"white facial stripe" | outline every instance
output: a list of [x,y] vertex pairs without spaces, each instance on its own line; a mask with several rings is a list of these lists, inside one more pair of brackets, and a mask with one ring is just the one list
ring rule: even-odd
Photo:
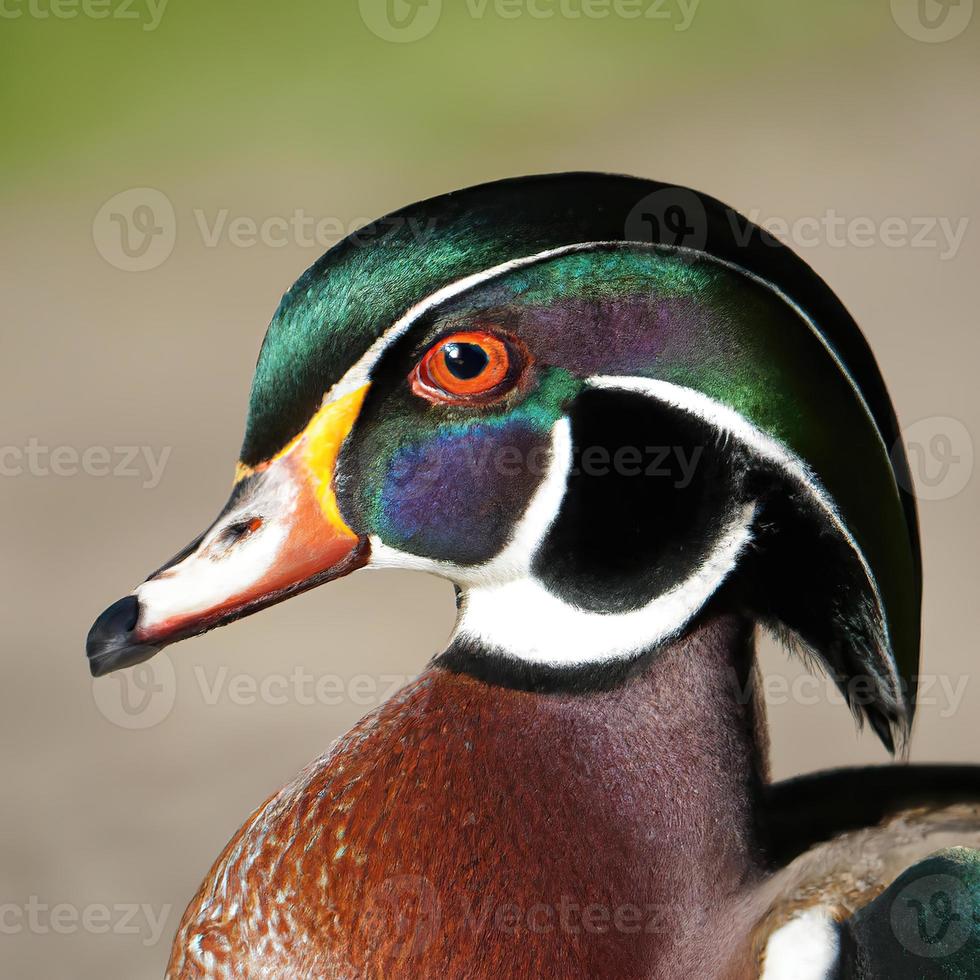
[[[597,388],[629,391],[657,399],[705,421],[721,432],[730,433],[759,457],[777,466],[798,485],[806,489],[850,547],[860,562],[872,590],[879,614],[883,612],[883,605],[876,580],[860,548],[842,519],[836,507],[817,477],[804,463],[784,446],[764,433],[732,409],[692,389],[661,380],[638,377],[598,376],[589,379],[589,384]],[[894,664],[886,658],[885,665],[893,693],[901,704],[901,688]],[[891,649],[887,622],[881,614],[878,622],[887,648]]]
[[464,589],[462,610],[455,636],[471,640],[532,663],[550,666],[574,666],[630,658],[679,633],[730,574],[750,539],[755,504],[748,504],[725,528],[705,562],[687,580],[638,609],[624,613],[595,613],[562,601],[531,576],[493,585]]
[[562,417],[553,426],[551,434],[551,449],[548,469],[523,515],[515,527],[508,545],[490,562],[476,570],[471,569],[456,581],[463,588],[487,584],[510,582],[531,574],[531,563],[534,555],[557,516],[566,492],[568,475],[572,464],[572,446],[571,425],[568,417]]
[[[592,241],[569,244],[511,260],[459,279],[435,291],[411,307],[382,334],[332,388],[324,396],[323,403],[334,401],[362,386],[370,380],[371,372],[387,348],[400,337],[422,316],[445,301],[458,296],[470,289],[514,270],[568,254],[605,248],[658,251],[668,251],[720,266],[736,273],[772,292],[797,313],[821,344],[847,380],[869,418],[874,417],[861,390],[833,348],[817,327],[814,321],[792,298],[769,281],[737,264],[695,249],[644,242],[619,240],[615,241]],[[882,446],[889,451],[882,436],[878,433]]]
[[[134,592],[139,601],[140,611],[137,629],[150,631],[174,619],[201,614],[245,591],[260,581],[275,564],[288,534],[292,515],[296,505],[296,489],[288,482],[273,477],[264,489],[262,502],[252,498],[241,510],[230,513],[211,529],[199,547],[184,560],[140,585]],[[219,538],[223,531],[247,515],[255,512],[257,502],[266,518],[261,526],[225,553],[221,553]],[[274,504],[268,503],[270,497],[277,498]]]
[[491,279],[504,275],[510,271],[558,256],[592,249],[603,243],[583,242],[554,248],[511,260],[459,279],[435,291],[411,307],[389,327],[384,332],[330,390],[324,397],[324,403],[335,401],[370,381],[371,372],[387,348],[408,331],[413,324],[426,313],[447,300],[455,297]]
[[556,422],[551,431],[551,448],[547,471],[515,528],[506,547],[490,561],[478,566],[461,566],[454,563],[410,554],[389,546],[375,535],[371,535],[371,556],[368,567],[381,568],[406,568],[429,572],[452,580],[463,588],[499,584],[530,575],[531,561],[536,550],[559,512],[565,493],[572,456],[571,428],[569,420],[563,417]]
[[827,908],[815,907],[804,911],[771,934],[765,949],[764,963],[760,980],[829,980],[837,966],[840,953],[840,943],[836,924]]

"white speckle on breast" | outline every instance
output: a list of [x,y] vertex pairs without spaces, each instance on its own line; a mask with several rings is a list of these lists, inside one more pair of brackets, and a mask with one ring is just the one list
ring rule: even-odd
[[826,908],[818,907],[805,910],[774,932],[766,945],[763,970],[759,980],[829,980],[838,961],[840,952],[838,926]]

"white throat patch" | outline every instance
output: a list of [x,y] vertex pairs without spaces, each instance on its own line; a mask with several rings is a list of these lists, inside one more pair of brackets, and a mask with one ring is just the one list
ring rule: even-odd
[[598,613],[567,603],[548,590],[532,575],[498,584],[463,588],[461,611],[454,638],[474,641],[532,664],[555,667],[585,665],[631,658],[680,633],[736,566],[737,559],[751,539],[751,526],[756,506],[750,503],[727,525],[701,566],[686,580],[638,609],[620,613]]
[[371,567],[394,567],[424,570],[453,580],[461,589],[460,613],[452,639],[470,641],[533,665],[573,667],[631,658],[680,633],[732,571],[750,539],[756,504],[746,504],[722,530],[702,564],[683,582],[637,609],[621,613],[600,613],[566,602],[547,589],[532,572],[533,558],[561,509],[572,461],[571,427],[568,418],[561,418],[552,428],[550,461],[547,472],[503,551],[484,565],[468,567],[413,555],[387,546],[375,536],[371,540]]

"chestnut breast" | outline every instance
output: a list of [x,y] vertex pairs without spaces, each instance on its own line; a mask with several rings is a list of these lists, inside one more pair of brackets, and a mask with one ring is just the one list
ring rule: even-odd
[[658,977],[690,976],[689,965],[732,924],[724,911],[757,870],[745,787],[751,767],[737,717],[728,731],[706,707],[730,677],[707,657],[679,646],[658,659],[658,665],[613,691],[547,695],[507,689],[434,667],[365,719],[254,814],[230,843],[184,914],[168,975],[173,980],[202,977],[343,978]]

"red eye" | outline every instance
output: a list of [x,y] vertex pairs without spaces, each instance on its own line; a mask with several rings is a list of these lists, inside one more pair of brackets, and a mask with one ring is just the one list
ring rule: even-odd
[[412,375],[412,386],[415,393],[434,401],[454,403],[485,403],[503,395],[513,387],[520,374],[520,358],[508,342],[490,333],[475,331],[456,333],[444,338],[428,350]]

